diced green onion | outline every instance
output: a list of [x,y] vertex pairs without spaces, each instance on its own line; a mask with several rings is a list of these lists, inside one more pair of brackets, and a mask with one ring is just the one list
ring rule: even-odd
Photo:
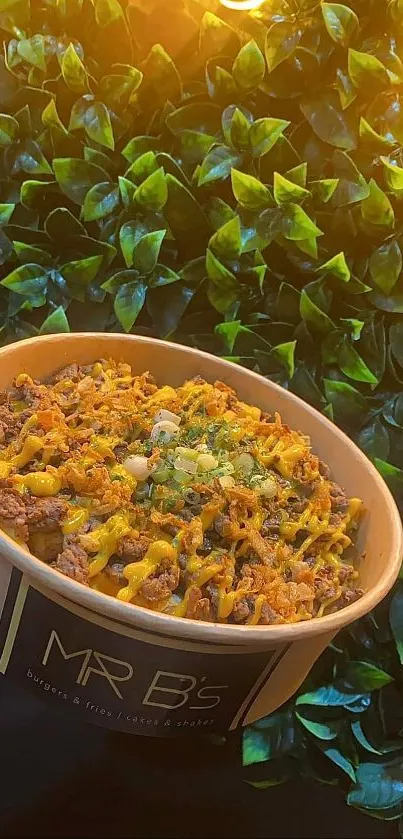
[[197,462],[198,471],[203,473],[208,472],[212,470],[217,468],[218,462],[216,458],[211,454],[203,453],[199,455]]
[[177,456],[174,462],[174,466],[176,470],[180,470],[185,472],[191,475],[195,475],[197,471],[198,466],[196,462],[187,458],[181,456]]
[[167,465],[163,463],[154,470],[151,476],[152,479],[155,483],[160,484],[166,482],[172,476],[172,472]]
[[191,482],[193,478],[193,476],[186,472],[180,469],[175,469],[173,473],[173,478],[176,482],[180,484],[185,485]]
[[182,446],[178,446],[175,450],[175,455],[179,457],[184,458],[188,460],[197,461],[199,456],[199,452],[194,449]]
[[252,472],[255,466],[255,460],[250,454],[246,453],[242,453],[233,460],[234,469],[237,474],[243,477],[248,477]]

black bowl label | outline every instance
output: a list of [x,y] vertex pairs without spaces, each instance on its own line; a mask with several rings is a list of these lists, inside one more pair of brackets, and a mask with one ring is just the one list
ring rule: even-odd
[[127,732],[162,736],[200,731],[223,732],[241,723],[263,684],[273,672],[285,652],[285,647],[251,653],[247,648],[184,641],[138,630],[96,614],[50,592],[39,589],[18,570],[12,568],[0,622],[0,673],[6,674],[36,694],[66,708],[73,710],[94,723]]

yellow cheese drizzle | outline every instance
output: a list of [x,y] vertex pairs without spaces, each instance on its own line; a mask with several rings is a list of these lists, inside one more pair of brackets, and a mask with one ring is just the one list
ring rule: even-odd
[[89,511],[85,508],[74,506],[72,505],[64,522],[62,526],[62,532],[66,535],[71,534],[79,530],[82,525],[85,524],[89,517]]
[[89,564],[89,577],[92,578],[101,572],[107,564],[110,557],[116,551],[119,540],[130,532],[131,528],[127,516],[121,514],[117,514],[112,516],[103,524],[94,531],[94,536],[96,536],[101,547],[97,554]]
[[149,546],[143,560],[133,563],[128,564],[124,569],[123,573],[128,581],[128,585],[118,591],[117,598],[125,602],[130,602],[137,593],[144,581],[157,570],[159,564],[164,560],[175,562],[177,558],[177,552],[171,544],[162,540],[157,540]]

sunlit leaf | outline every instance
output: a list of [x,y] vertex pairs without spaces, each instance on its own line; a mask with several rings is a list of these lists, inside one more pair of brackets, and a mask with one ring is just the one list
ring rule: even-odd
[[353,10],[343,4],[323,2],[321,8],[326,28],[330,36],[336,43],[340,43],[344,47],[348,45],[359,26],[359,21],[357,16]]

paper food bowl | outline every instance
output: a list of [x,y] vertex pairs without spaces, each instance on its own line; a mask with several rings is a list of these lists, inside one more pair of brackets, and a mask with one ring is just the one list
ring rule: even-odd
[[220,379],[235,389],[243,400],[271,412],[278,411],[286,423],[310,436],[314,450],[331,469],[333,479],[351,496],[361,497],[367,510],[358,533],[357,547],[360,557],[360,584],[365,592],[362,598],[336,613],[297,624],[265,626],[240,626],[198,622],[157,613],[120,601],[79,584],[41,562],[0,531],[0,671],[39,695],[95,723],[128,732],[158,736],[200,731],[224,731],[259,719],[284,703],[299,686],[319,655],[337,632],[372,609],[386,595],[398,575],[402,554],[402,526],[394,500],[374,467],[345,434],[303,401],[257,374],[220,359],[189,348],[143,337],[90,333],[37,338],[8,346],[0,351],[0,390],[9,388],[15,376],[23,371],[40,380],[69,363],[87,364],[101,357],[129,362],[136,374],[149,370],[159,383],[177,386],[198,374],[211,381]]

